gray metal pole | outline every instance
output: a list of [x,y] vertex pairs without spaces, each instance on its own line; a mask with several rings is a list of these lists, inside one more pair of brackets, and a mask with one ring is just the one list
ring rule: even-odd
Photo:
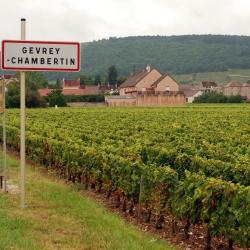
[[[24,209],[25,207],[25,72],[21,71],[20,74],[20,188],[21,208]],[[21,40],[25,40],[26,38],[26,19],[22,18],[21,21]]]
[[6,150],[6,116],[5,93],[5,80],[3,76],[3,122],[2,120],[3,128],[3,157],[4,173],[4,191],[7,192],[7,169]]

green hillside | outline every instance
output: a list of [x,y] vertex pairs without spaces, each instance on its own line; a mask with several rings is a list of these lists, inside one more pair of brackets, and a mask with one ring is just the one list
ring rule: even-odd
[[90,74],[103,73],[110,65],[115,64],[121,74],[128,75],[134,64],[138,70],[147,64],[153,64],[162,71],[177,74],[181,74],[197,72],[206,72],[225,71],[232,68],[250,68],[250,37],[242,36],[200,35],[191,35],[189,36],[173,36],[169,37],[155,36],[151,37],[147,36],[143,37],[111,38],[107,40],[102,40],[83,44],[82,49],[82,68],[85,72]]
[[174,75],[174,77],[178,82],[183,83],[187,83],[194,84],[203,80],[204,81],[208,80],[211,81],[211,80],[221,84],[228,82],[232,80],[238,80],[243,83],[248,82],[250,79],[250,69],[229,69],[228,71],[216,72],[210,72],[196,73],[184,74]]
[[[230,69],[250,69],[250,36],[244,36],[207,35],[186,35],[184,36],[147,36],[103,39],[102,40],[85,43],[82,43],[82,50],[81,57],[83,74],[89,74],[93,76],[97,74],[105,74],[109,66],[115,64],[118,70],[119,75],[128,75],[134,66],[138,70],[150,63],[158,68],[163,72],[169,72],[173,74],[188,74],[198,72],[217,72],[226,71]],[[79,73],[74,74],[53,72],[54,73],[45,73],[50,80],[64,77],[76,77]]]

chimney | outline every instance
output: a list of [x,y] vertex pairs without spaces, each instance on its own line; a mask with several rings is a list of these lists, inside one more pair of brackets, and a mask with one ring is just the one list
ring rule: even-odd
[[131,76],[137,75],[136,74],[136,69],[135,65],[133,65],[132,72],[131,71]]
[[146,67],[147,72],[150,72],[151,68],[150,64],[149,66],[148,64]]

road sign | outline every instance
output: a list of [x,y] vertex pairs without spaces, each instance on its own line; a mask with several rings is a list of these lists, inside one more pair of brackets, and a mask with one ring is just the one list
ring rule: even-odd
[[3,40],[2,43],[2,69],[5,70],[37,71],[80,71],[80,44],[77,42],[54,42],[18,40]]
[[[4,85],[4,80],[5,79],[0,79],[0,113],[3,113],[4,107],[3,109],[3,105],[4,91],[3,93]],[[1,75],[0,77],[1,78]]]

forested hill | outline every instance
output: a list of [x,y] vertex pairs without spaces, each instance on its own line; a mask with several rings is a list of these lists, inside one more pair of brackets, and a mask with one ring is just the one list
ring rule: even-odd
[[162,71],[178,74],[202,72],[224,71],[230,68],[250,68],[250,37],[244,36],[201,35],[187,35],[185,36],[173,36],[167,37],[159,36],[155,36],[116,38],[111,38],[107,40],[101,40],[83,44],[82,59],[82,63],[83,70],[90,74],[103,73],[110,65],[115,64],[120,74],[128,75],[134,64],[138,70],[147,64],[153,64]]
[[[119,75],[129,75],[133,67],[139,70],[149,63],[159,68],[163,72],[168,72],[174,74],[180,74],[202,72],[226,71],[228,69],[241,69],[250,68],[250,36],[244,36],[205,35],[186,35],[184,36],[148,36],[132,37],[104,39],[97,41],[90,42],[82,44],[82,64],[81,66],[83,74],[88,74],[93,76],[97,74],[104,75],[109,67],[114,64],[117,67]],[[58,77],[76,77],[80,73],[70,74],[54,72],[46,74],[50,79],[55,79]]]

